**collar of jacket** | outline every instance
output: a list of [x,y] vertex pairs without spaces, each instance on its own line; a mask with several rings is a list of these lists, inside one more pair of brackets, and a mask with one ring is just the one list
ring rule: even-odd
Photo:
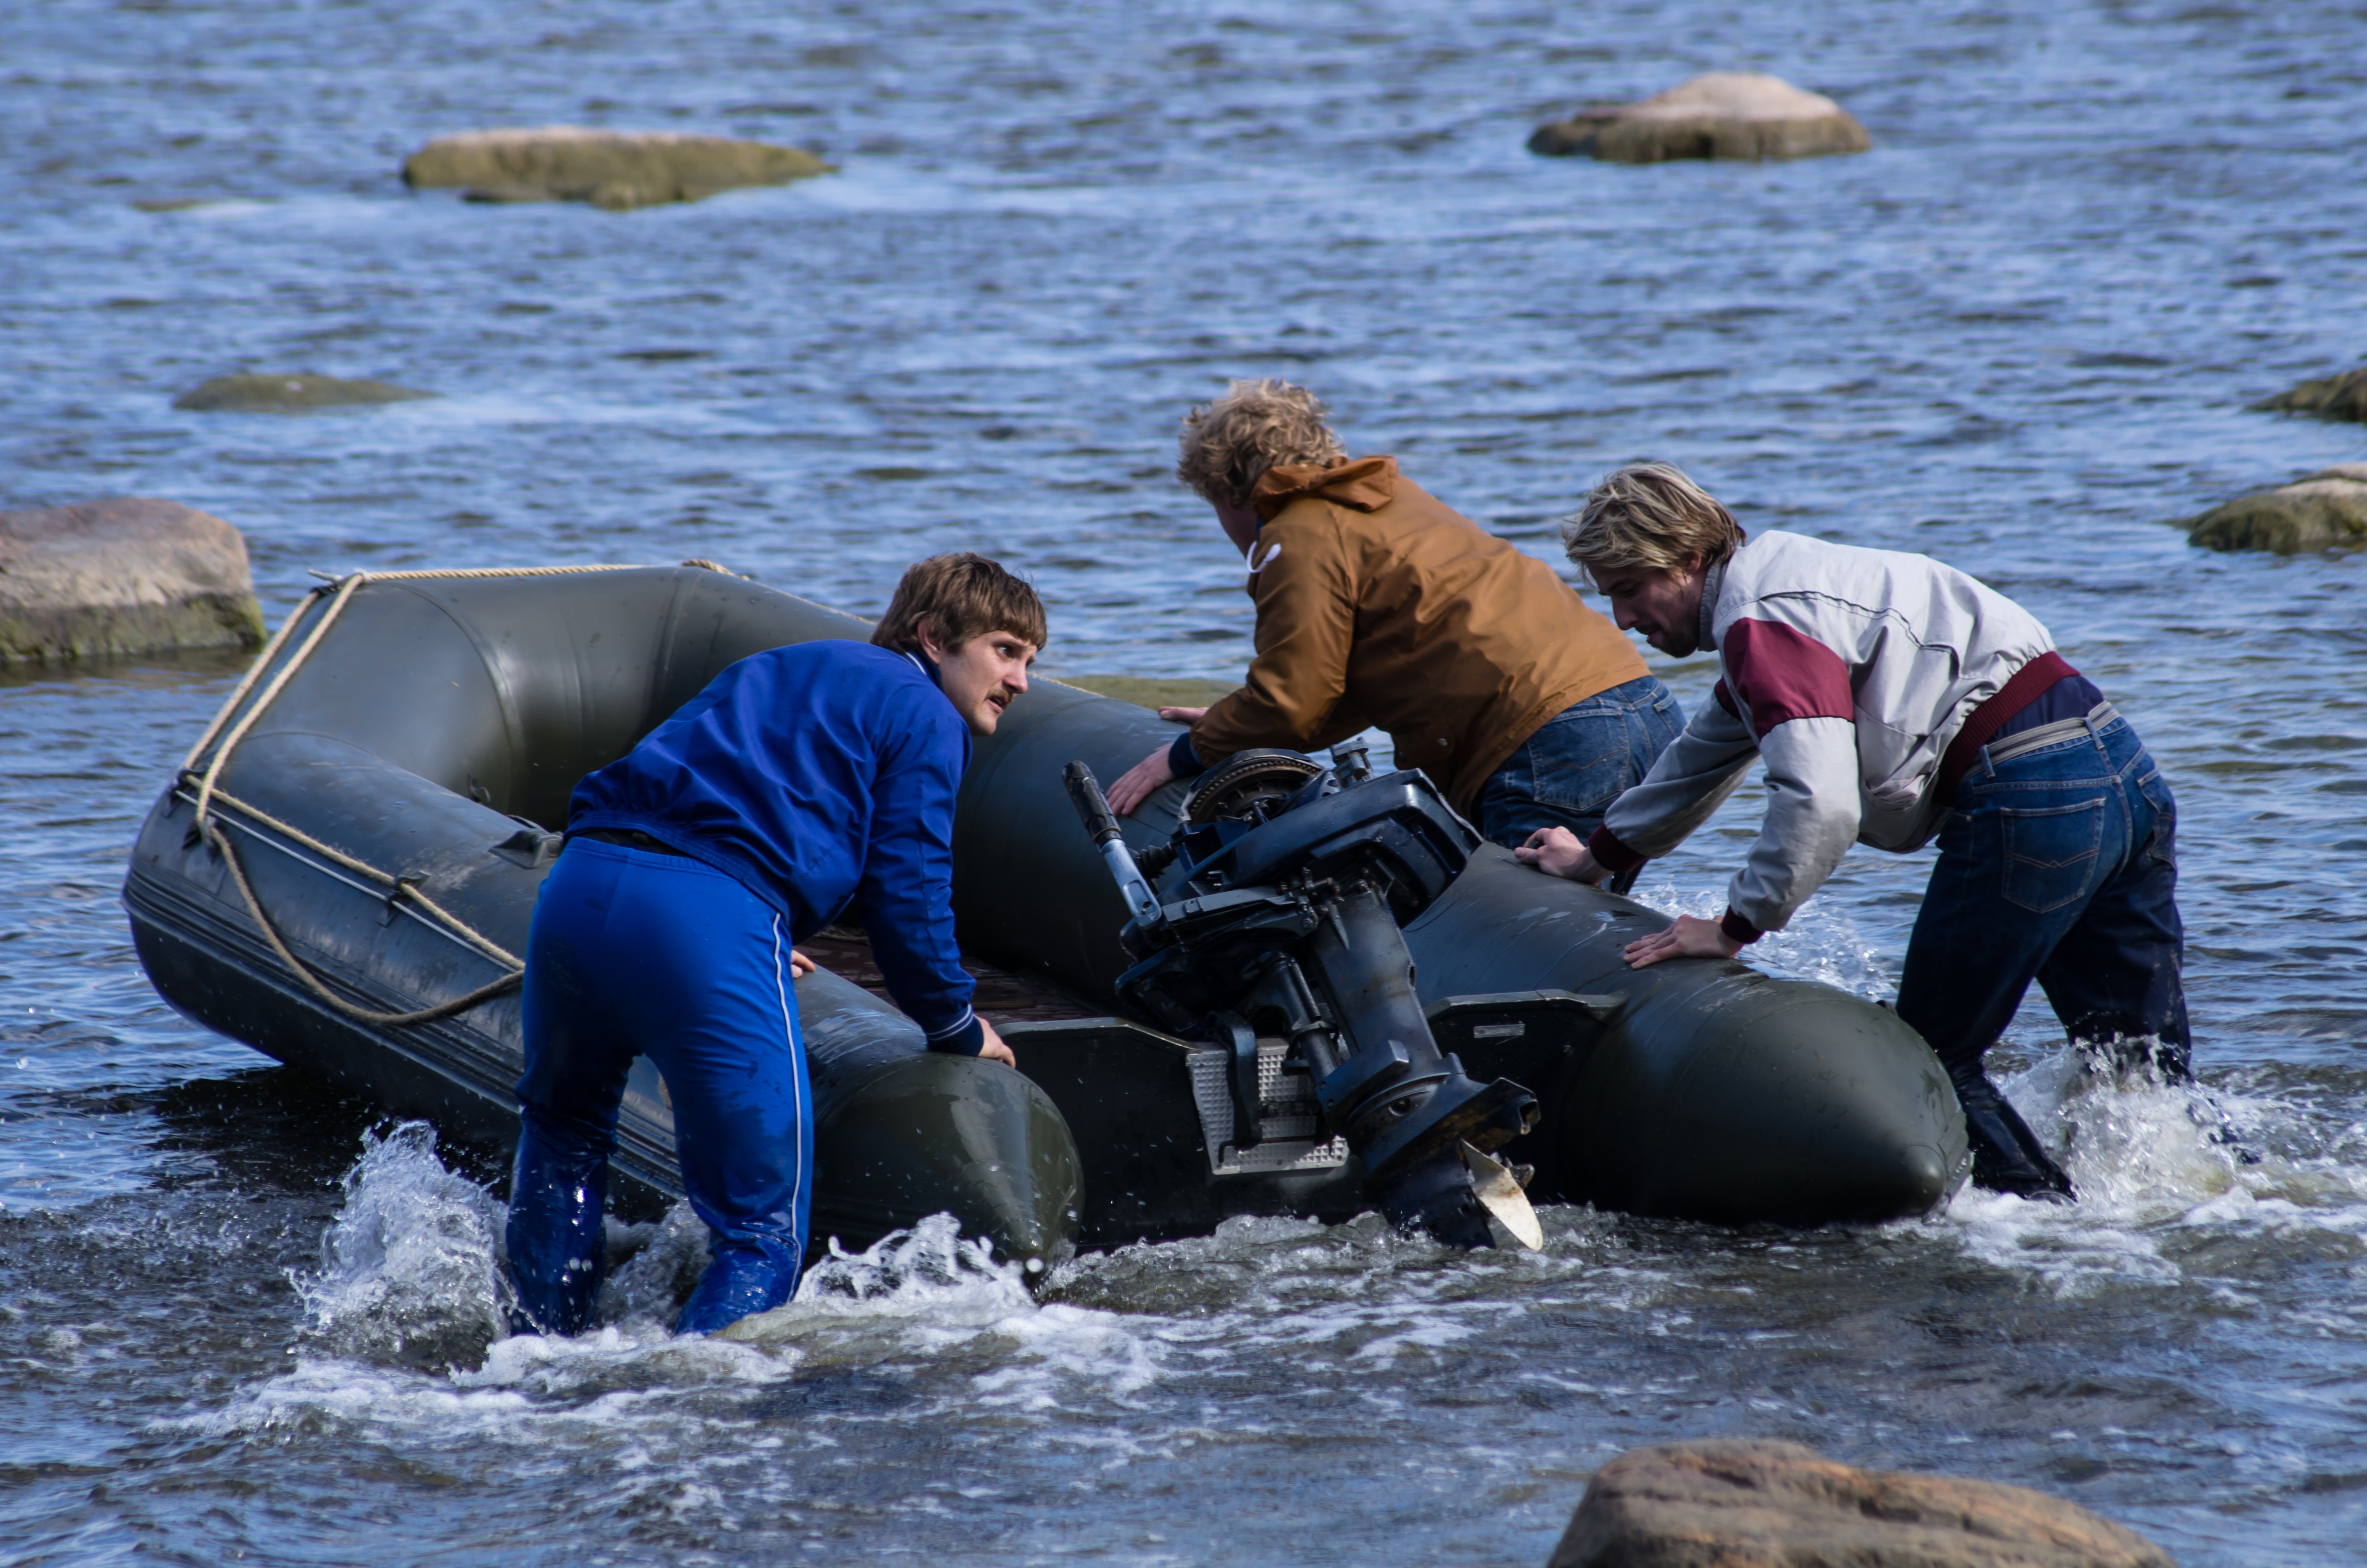
[[939,689],[943,689],[942,672],[937,663],[922,652],[908,649],[903,651],[905,656],[925,674]]
[[1394,499],[1399,472],[1393,457],[1378,456],[1326,465],[1307,464],[1273,467],[1261,478],[1251,497],[1251,506],[1261,524],[1273,518],[1295,500],[1312,496],[1363,512],[1375,512]]
[[1731,556],[1709,567],[1704,574],[1699,608],[1698,646],[1715,652],[1717,647],[1715,632],[1715,616],[1724,580]]

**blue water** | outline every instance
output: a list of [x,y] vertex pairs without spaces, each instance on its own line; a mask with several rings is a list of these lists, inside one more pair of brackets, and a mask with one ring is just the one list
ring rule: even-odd
[[[1942,555],[2027,604],[2149,740],[2178,793],[2201,1074],[2264,1160],[2234,1168],[2169,1094],[2078,1085],[2033,1002],[2002,1053],[2025,1108],[2074,1133],[2075,1212],[1970,1194],[1932,1220],[1868,1231],[1736,1233],[1559,1210],[1542,1258],[1454,1260],[1370,1230],[1273,1224],[1076,1264],[1040,1307],[934,1235],[860,1262],[764,1345],[676,1346],[634,1315],[580,1346],[484,1345],[488,1198],[409,1132],[361,1153],[371,1115],[169,1015],[144,985],[113,896],[133,826],[234,677],[232,659],[152,660],[0,683],[0,1556],[21,1562],[673,1562],[869,1559],[1541,1562],[1595,1465],[1637,1443],[1737,1432],[1796,1437],[1844,1460],[2041,1485],[2145,1531],[2191,1564],[2347,1561],[2367,1524],[2367,722],[2361,561],[2206,555],[2169,524],[2232,494],[2363,455],[2367,430],[2248,412],[2259,396],[2358,362],[2367,258],[2367,12],[2328,0],[2207,4],[1001,6],[172,4],[13,6],[0,33],[0,503],[167,495],[237,523],[275,618],[313,569],[713,557],[817,599],[873,611],[913,556],[978,547],[1028,571],[1053,607],[1049,671],[1237,674],[1250,647],[1238,562],[1170,471],[1176,416],[1236,375],[1283,374],[1318,388],[1354,450],[1396,452],[1421,483],[1548,560],[1555,517],[1609,464],[1647,453],[1687,465],[1748,523]],[[842,166],[826,179],[625,215],[407,194],[398,162],[435,133],[550,120],[717,131],[813,146]],[[1871,154],[1785,165],[1608,166],[1525,154],[1540,119],[1716,68],[1763,68],[1839,98],[1872,129]],[[1928,862],[1859,850],[1764,961],[1886,995]],[[302,418],[176,413],[178,392],[235,369],[377,376],[437,398]],[[1754,785],[1644,886],[1665,907],[1711,910],[1758,814]],[[1705,695],[1700,663],[1669,671],[1689,704]]]

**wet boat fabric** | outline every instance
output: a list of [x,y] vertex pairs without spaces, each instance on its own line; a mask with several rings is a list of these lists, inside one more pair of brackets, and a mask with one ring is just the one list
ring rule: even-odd
[[1257,608],[1254,659],[1240,689],[1214,704],[1190,733],[1190,751],[1203,767],[1253,746],[1319,750],[1376,724],[1391,735],[1399,767],[1420,767],[1467,816],[1488,778],[1546,721],[1576,703],[1648,675],[1641,656],[1607,619],[1585,606],[1551,569],[1429,495],[1384,455],[1329,466],[1288,465],[1268,471],[1251,499],[1263,522],[1251,551],[1247,590]]
[[570,843],[539,892],[528,942],[523,1003],[524,1072],[516,1086],[522,1126],[514,1163],[506,1244],[525,1314],[537,1331],[575,1335],[589,1325],[604,1270],[606,1196],[619,1111],[635,1056],[648,1056],[662,1075],[672,1108],[683,1190],[709,1232],[712,1258],[676,1323],[678,1332],[705,1333],[787,1301],[795,1290],[810,1232],[815,1159],[811,1086],[788,970],[791,949],[784,916],[734,878],[690,858],[579,838]]

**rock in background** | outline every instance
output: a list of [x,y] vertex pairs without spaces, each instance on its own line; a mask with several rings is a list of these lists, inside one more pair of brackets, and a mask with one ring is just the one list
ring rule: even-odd
[[1772,75],[1753,73],[1710,73],[1634,104],[1585,108],[1569,119],[1542,126],[1527,142],[1531,152],[1550,155],[1590,153],[1598,160],[1638,164],[1681,159],[1784,159],[1865,152],[1872,144],[1865,128],[1830,98],[1799,89]]
[[1714,1440],[1636,1449],[1619,1457],[1598,1471],[1551,1560],[1551,1568],[2176,1568],[2170,1557],[2142,1538],[2068,1502],[2022,1488],[1976,1481],[1860,1470],[1829,1460],[1797,1444],[1760,1440]]
[[164,500],[110,498],[73,506],[0,512],[0,663],[64,660],[185,648],[258,646],[266,635],[243,540],[237,528],[207,514]]
[[2219,551],[2266,551],[2287,554],[2367,544],[2367,463],[2349,463],[2319,471],[2284,485],[2243,495],[2221,505],[2186,522],[2191,543]]
[[2264,411],[2307,413],[2332,419],[2367,422],[2367,367],[2339,375],[2305,381],[2254,406]]
[[832,171],[832,165],[803,150],[748,141],[669,132],[628,133],[583,127],[555,126],[471,131],[433,141],[404,162],[402,178],[413,188],[461,188],[470,199],[494,201],[585,200],[610,211],[689,200],[740,187],[776,185]]
[[1064,684],[1154,710],[1163,706],[1208,707],[1239,688],[1239,684],[1200,677],[1169,677],[1131,676],[1116,674],[1084,674],[1056,677]]
[[349,380],[297,371],[289,374],[237,373],[210,379],[175,400],[173,406],[186,411],[218,412],[302,413],[329,408],[379,404],[427,398],[436,395],[371,380]]

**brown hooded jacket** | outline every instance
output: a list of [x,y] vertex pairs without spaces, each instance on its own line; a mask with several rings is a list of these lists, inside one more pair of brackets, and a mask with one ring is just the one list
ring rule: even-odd
[[1391,735],[1399,767],[1420,767],[1468,815],[1486,779],[1546,721],[1568,706],[1648,673],[1640,654],[1606,618],[1586,607],[1549,567],[1487,532],[1401,476],[1392,457],[1271,469],[1251,497],[1263,524],[1250,552],[1249,592],[1257,608],[1254,659],[1242,687],[1214,704],[1192,732],[1193,751],[1207,765],[1251,746],[1317,750],[1376,724]]

